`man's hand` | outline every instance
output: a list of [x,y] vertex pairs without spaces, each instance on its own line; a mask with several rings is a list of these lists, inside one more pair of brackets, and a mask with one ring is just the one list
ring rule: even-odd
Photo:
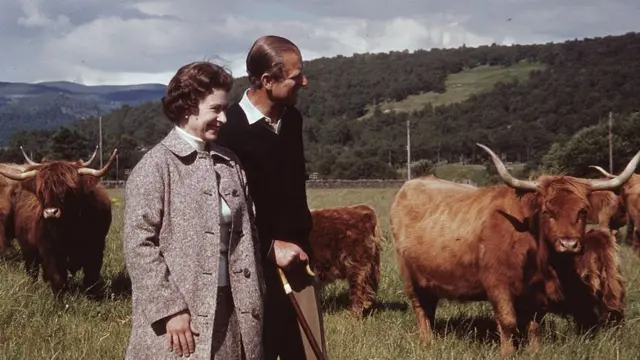
[[189,313],[186,311],[182,311],[170,317],[166,323],[166,334],[169,351],[173,351],[178,355],[188,357],[195,352],[195,345],[194,336],[200,335],[193,329]]
[[278,267],[285,269],[291,265],[295,265],[296,263],[308,261],[308,257],[306,253],[297,245],[293,243],[279,240],[274,240],[273,251],[276,263]]

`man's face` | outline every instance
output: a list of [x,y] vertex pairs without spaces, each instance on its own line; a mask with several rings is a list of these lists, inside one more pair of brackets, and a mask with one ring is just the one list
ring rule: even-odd
[[308,81],[302,72],[303,68],[301,55],[296,52],[288,52],[283,55],[284,75],[284,79],[278,82],[273,82],[270,93],[273,100],[286,103],[288,105],[295,105],[297,101],[298,92],[301,87],[305,87],[307,85]]

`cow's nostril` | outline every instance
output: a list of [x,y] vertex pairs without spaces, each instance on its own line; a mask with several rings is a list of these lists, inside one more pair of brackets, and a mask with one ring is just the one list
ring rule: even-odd
[[569,250],[573,250],[577,249],[578,245],[578,241],[575,239],[561,239],[560,241],[563,246],[564,247]]
[[44,210],[44,218],[59,218],[61,213],[59,208],[48,208]]

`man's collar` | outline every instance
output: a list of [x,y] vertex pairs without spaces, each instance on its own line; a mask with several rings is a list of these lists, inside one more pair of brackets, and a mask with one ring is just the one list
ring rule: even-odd
[[[259,110],[251,101],[248,96],[248,88],[244,93],[244,94],[239,103],[239,107],[240,106],[244,112],[247,118],[249,124],[251,125],[263,119],[267,120],[268,123],[270,119]],[[287,110],[287,107],[285,107],[282,114],[280,119],[275,120],[280,121],[282,117]]]
[[250,100],[247,95],[249,90],[247,89],[239,103],[239,107],[240,106],[244,112],[250,125],[253,124],[266,117]]

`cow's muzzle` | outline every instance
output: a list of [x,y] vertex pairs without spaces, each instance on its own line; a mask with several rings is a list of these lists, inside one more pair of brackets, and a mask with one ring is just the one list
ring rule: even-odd
[[43,217],[46,219],[55,219],[60,218],[61,214],[61,212],[59,208],[46,208],[45,210],[44,208]]
[[558,241],[558,247],[559,247],[558,251],[562,252],[566,252],[575,253],[580,251],[581,249],[581,244],[579,240],[581,239],[577,238],[560,238]]

